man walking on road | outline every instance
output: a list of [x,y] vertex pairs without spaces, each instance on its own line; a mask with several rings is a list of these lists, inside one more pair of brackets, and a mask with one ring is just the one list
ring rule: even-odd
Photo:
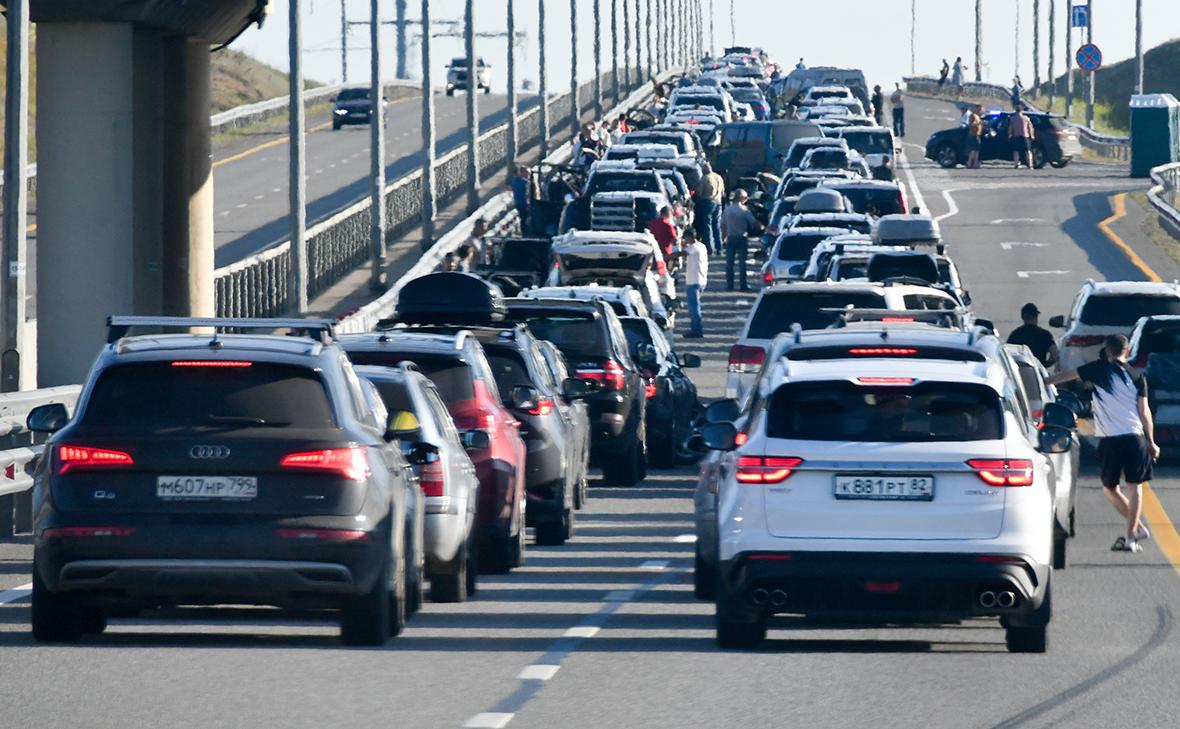
[[744,189],[738,189],[734,200],[726,209],[723,216],[723,226],[726,238],[726,270],[727,290],[734,290],[734,275],[735,257],[739,266],[740,289],[745,292],[750,290],[747,284],[748,235],[759,233],[761,227],[746,206],[748,195]]
[[880,85],[875,85],[873,93],[870,100],[872,108],[872,113],[878,126],[884,126],[884,96]]
[[684,247],[686,259],[685,280],[687,306],[690,318],[690,331],[687,338],[703,338],[703,328],[700,299],[702,293],[707,286],[708,272],[708,252],[703,243],[698,240],[694,232],[690,229],[684,234]]
[[895,135],[900,138],[905,136],[905,122],[904,99],[904,93],[900,86],[900,83],[895,82],[895,90],[892,94],[890,100],[892,111],[893,130]]
[[711,254],[720,252],[722,244],[720,220],[725,193],[725,186],[723,178],[713,170],[709,164],[705,163],[702,168],[704,173],[696,189],[695,225],[707,251]]
[[964,78],[963,74],[967,67],[963,63],[961,57],[957,57],[952,72],[952,82],[956,89],[956,93],[959,98],[963,97],[964,89]]
[[981,115],[982,107],[978,105],[969,109],[966,116],[966,125],[967,130],[966,141],[967,158],[966,167],[977,169],[981,167],[980,155],[984,125]]
[[[1099,438],[1100,479],[1107,497],[1115,508],[1127,521],[1126,534],[1117,538],[1112,547],[1113,551],[1139,552],[1143,549],[1138,542],[1150,538],[1150,533],[1141,519],[1142,486],[1153,477],[1153,462],[1159,458],[1160,450],[1154,440],[1153,424],[1145,376],[1125,362],[1129,352],[1128,339],[1122,335],[1107,336],[1099,359],[1073,370],[1050,377],[1047,382],[1056,385],[1076,380],[1094,386],[1092,404],[1095,433]],[[1119,488],[1120,477],[1127,481],[1127,495]]]
[[1007,341],[1010,344],[1027,346],[1035,357],[1048,369],[1058,361],[1058,351],[1052,333],[1038,325],[1039,310],[1034,303],[1029,302],[1021,308],[1020,313],[1023,324],[1011,332]]
[[1034,134],[1033,127],[1031,121],[1024,113],[1023,109],[1017,109],[1009,120],[1008,131],[1009,142],[1012,148],[1015,168],[1025,167],[1032,170],[1031,149],[1031,144]]

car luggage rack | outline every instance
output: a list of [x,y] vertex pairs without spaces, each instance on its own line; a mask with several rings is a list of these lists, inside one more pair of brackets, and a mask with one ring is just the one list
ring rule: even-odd
[[946,328],[967,330],[966,317],[969,313],[964,309],[924,310],[907,310],[860,308],[848,307],[844,308],[820,308],[821,313],[839,315],[830,328],[841,328],[855,322],[879,322],[888,323],[892,320],[898,321],[927,323]]
[[285,329],[306,332],[309,337],[327,343],[334,339],[334,321],[325,319],[269,318],[174,317],[168,316],[107,316],[108,333],[107,343],[112,344],[127,336],[129,331],[134,328],[148,327],[166,329],[212,328],[216,332],[250,330],[264,330]]

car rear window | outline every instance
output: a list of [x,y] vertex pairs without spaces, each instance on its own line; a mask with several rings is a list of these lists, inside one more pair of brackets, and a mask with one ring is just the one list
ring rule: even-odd
[[831,236],[827,233],[816,234],[806,233],[782,236],[778,245],[777,259],[783,261],[801,261],[808,260],[811,256],[813,251],[819,243]]
[[359,89],[346,89],[341,91],[337,97],[337,101],[346,101],[368,99],[370,93],[369,89],[357,88]]
[[872,232],[872,223],[866,220],[828,219],[801,219],[792,223],[792,228],[805,228],[828,227],[839,228],[857,233],[868,234]]
[[320,376],[311,369],[299,366],[256,362],[242,367],[176,366],[171,361],[113,366],[99,376],[86,406],[83,424],[90,426],[166,429],[259,427],[334,428],[336,421],[330,399]]
[[894,154],[891,136],[888,132],[864,131],[848,131],[842,133],[841,137],[847,142],[850,147],[863,155],[872,154]]
[[746,337],[754,339],[770,339],[778,334],[790,330],[793,323],[798,323],[805,329],[816,329],[828,327],[836,318],[837,314],[821,311],[825,309],[839,309],[851,306],[858,308],[885,308],[884,296],[873,292],[839,291],[827,292],[805,291],[786,292],[764,295],[753,313]]
[[627,339],[628,349],[633,359],[638,359],[638,346],[641,344],[654,344],[651,333],[646,320],[634,318],[621,319],[622,325]]
[[767,435],[772,438],[852,442],[913,442],[997,440],[1003,438],[1003,415],[998,395],[991,389],[980,385],[940,382],[925,382],[910,386],[863,386],[845,381],[786,384],[778,388],[770,399],[767,410]]
[[819,148],[814,151],[806,161],[810,169],[843,169],[847,167],[849,163],[849,158],[846,152],[838,148],[830,149]]
[[[784,189],[783,193],[783,197],[792,196],[797,196],[804,192],[813,188],[817,187],[821,179],[813,177],[797,177],[789,182]],[[793,164],[788,161],[789,166],[797,166],[799,160],[795,160]],[[803,152],[798,155],[801,160]]]
[[530,314],[518,316],[514,312],[512,318],[527,325],[535,337],[552,342],[568,359],[582,359],[604,356],[609,350],[606,332],[603,323],[592,318],[573,315],[567,316],[556,314],[550,316]]
[[1172,296],[1140,295],[1095,295],[1088,298],[1081,313],[1080,319],[1082,323],[1095,326],[1117,326],[1131,328],[1141,317],[1157,315],[1180,315],[1180,297]]
[[380,351],[351,351],[347,354],[352,362],[359,365],[375,365],[393,367],[404,361],[412,361],[417,365],[420,371],[432,381],[446,402],[459,402],[474,399],[474,377],[469,365],[455,357],[445,357],[414,352],[398,352],[384,349]]
[[834,188],[850,201],[856,213],[873,215],[878,217],[884,215],[905,213],[902,203],[899,190],[867,187],[851,186],[846,188]]
[[485,352],[495,380],[502,397],[509,397],[514,387],[523,385],[528,386],[534,385],[526,364],[519,353],[498,347],[492,348],[485,346]]
[[677,95],[673,103],[676,107],[685,106],[702,106],[724,111],[725,107],[724,101],[718,97],[703,95]]
[[1180,324],[1158,325],[1153,326],[1149,324],[1144,330],[1140,338],[1137,352],[1139,356],[1155,353],[1160,354],[1171,354],[1180,353]]
[[603,192],[631,192],[635,191],[654,192],[663,193],[662,181],[655,175],[650,173],[642,174],[616,173],[595,173],[592,177],[587,194],[593,194]]

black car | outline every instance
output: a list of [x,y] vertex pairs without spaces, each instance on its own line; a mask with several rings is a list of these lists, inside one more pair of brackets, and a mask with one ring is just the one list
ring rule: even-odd
[[543,284],[549,273],[551,238],[547,237],[508,238],[492,238],[490,242],[494,255],[494,260],[490,265],[480,268],[478,272],[481,277],[498,286],[505,295],[514,296],[522,290]]
[[635,485],[645,477],[646,468],[645,379],[631,357],[625,334],[617,316],[605,302],[549,299],[506,299],[507,319],[526,324],[535,336],[552,342],[566,358],[574,376],[591,383],[596,390],[587,395],[592,433],[592,461],[601,466],[607,483],[623,486]]
[[[1039,169],[1048,164],[1056,168],[1065,167],[1073,158],[1081,156],[1082,150],[1076,130],[1070,128],[1062,117],[1042,113],[1025,113],[1032,122],[1034,131],[1031,147],[1032,166]],[[961,126],[936,132],[926,142],[925,158],[935,161],[944,168],[952,168],[967,161],[967,127]],[[1013,150],[1008,137],[1008,125],[1013,112],[992,112],[983,117],[985,128],[981,141],[980,160],[1011,162],[1013,158]]]
[[334,100],[332,126],[334,130],[339,130],[344,124],[369,124],[372,108],[370,89],[365,87],[342,89]]
[[[663,180],[655,170],[611,170],[607,171],[596,171],[591,174],[582,193],[567,203],[563,211],[558,229],[559,234],[574,230],[591,230],[591,202],[595,194],[607,192],[642,192],[666,194],[666,190]],[[657,211],[649,211],[645,216],[648,221],[658,215]]]
[[687,454],[685,445],[700,409],[696,386],[683,370],[700,366],[702,360],[695,354],[677,355],[659,327],[648,318],[636,317],[620,317],[627,338],[632,358],[637,362],[646,378],[646,411],[648,460],[654,467],[667,468],[675,465],[679,457]]
[[[70,642],[105,629],[107,616],[173,605],[253,604],[340,611],[341,637],[348,644],[379,645],[402,630],[407,612],[421,595],[423,567],[423,496],[399,445],[388,440],[388,423],[379,422],[343,350],[332,341],[329,322],[112,317],[110,337],[92,369],[72,420],[60,403],[34,409],[27,420],[31,431],[54,433],[36,470],[32,627],[38,641]],[[315,330],[316,337],[215,333],[126,337],[131,327],[196,328]],[[424,459],[437,451],[423,443],[411,456]]]

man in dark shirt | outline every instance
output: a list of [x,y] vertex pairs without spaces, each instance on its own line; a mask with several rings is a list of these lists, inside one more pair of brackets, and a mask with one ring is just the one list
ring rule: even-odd
[[1012,331],[1007,340],[1009,344],[1026,345],[1034,355],[1047,369],[1058,361],[1058,351],[1052,334],[1047,330],[1038,326],[1038,318],[1040,313],[1036,305],[1030,302],[1021,307],[1021,317],[1024,324]]

